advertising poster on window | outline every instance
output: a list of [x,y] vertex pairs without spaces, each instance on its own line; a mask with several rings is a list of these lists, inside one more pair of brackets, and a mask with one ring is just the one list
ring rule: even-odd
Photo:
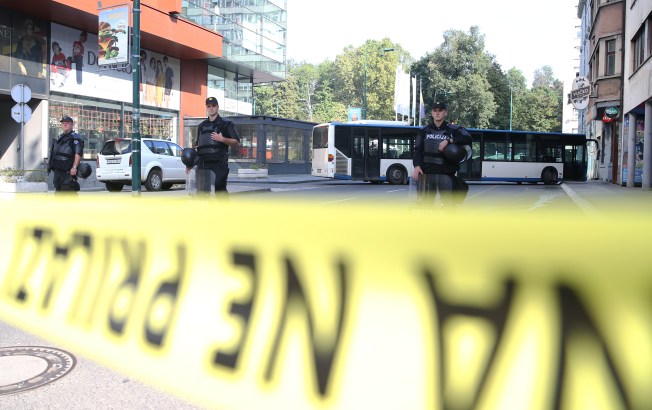
[[111,8],[100,9],[98,19],[98,66],[113,66],[115,65],[124,66],[129,64],[130,53],[129,40],[129,6],[124,5]]
[[[133,98],[132,71],[130,66],[118,69],[100,69],[98,62],[98,36],[85,31],[51,23],[51,34],[50,91],[122,102],[131,103]],[[139,87],[141,105],[176,110],[180,110],[180,63],[178,59],[141,48],[140,57],[141,66]]]
[[[11,72],[17,75],[42,79],[46,78],[45,64],[47,59],[47,23],[35,18],[18,14],[2,13],[0,17],[0,72]],[[12,88],[9,83],[5,87]]]
[[[642,182],[642,176],[644,159],[643,154],[644,142],[644,130],[645,124],[643,118],[638,118],[635,125],[636,128],[635,135],[634,172],[634,181],[635,185],[640,185]],[[628,163],[628,144],[623,144],[622,184],[626,184],[628,179],[630,167]],[[629,115],[624,115],[623,131],[623,135],[627,137],[629,130]]]

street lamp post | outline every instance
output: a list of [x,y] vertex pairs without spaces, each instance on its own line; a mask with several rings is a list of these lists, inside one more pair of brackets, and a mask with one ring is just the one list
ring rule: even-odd
[[513,91],[511,85],[510,88],[510,109],[509,128],[510,132],[512,129],[512,119],[513,95]]
[[[366,85],[366,81],[367,75],[366,77],[367,65],[367,53],[365,53],[365,55],[363,67],[363,104],[362,117],[365,121],[367,118],[367,106]],[[385,52],[390,52],[395,50],[392,48],[385,48],[379,51],[381,52],[383,56]]]

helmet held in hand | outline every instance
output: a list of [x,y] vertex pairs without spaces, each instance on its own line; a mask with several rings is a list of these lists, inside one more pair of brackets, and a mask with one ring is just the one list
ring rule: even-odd
[[194,166],[197,155],[197,153],[195,149],[191,148],[184,148],[182,151],[181,156],[181,160],[184,165],[188,168],[192,168]]

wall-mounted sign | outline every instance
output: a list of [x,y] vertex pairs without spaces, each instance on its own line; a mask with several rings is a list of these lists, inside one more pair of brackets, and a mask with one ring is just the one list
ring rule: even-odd
[[611,106],[606,108],[605,107],[604,115],[611,119],[615,118],[619,116],[620,112],[618,108],[613,106]]
[[587,108],[589,101],[589,97],[591,93],[591,85],[589,81],[586,77],[582,76],[578,76],[574,79],[571,91],[571,102],[574,108],[578,110],[582,110]]

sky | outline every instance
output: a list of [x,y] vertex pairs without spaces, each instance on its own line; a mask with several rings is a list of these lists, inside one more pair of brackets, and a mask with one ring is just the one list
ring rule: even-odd
[[393,3],[365,0],[332,0],[322,3],[305,0],[287,0],[287,59],[314,64],[333,59],[348,46],[359,47],[368,39],[379,40],[386,38],[408,51],[416,61],[443,44],[443,32],[452,29],[469,32],[470,27],[476,25],[485,39],[485,51],[494,55],[504,72],[514,67],[521,71],[531,87],[534,71],[545,65],[552,66],[554,77],[562,81],[572,81],[579,64],[578,36],[580,21],[577,17],[577,0],[550,0],[543,2],[531,2],[527,0],[462,0],[442,1],[410,0]]

